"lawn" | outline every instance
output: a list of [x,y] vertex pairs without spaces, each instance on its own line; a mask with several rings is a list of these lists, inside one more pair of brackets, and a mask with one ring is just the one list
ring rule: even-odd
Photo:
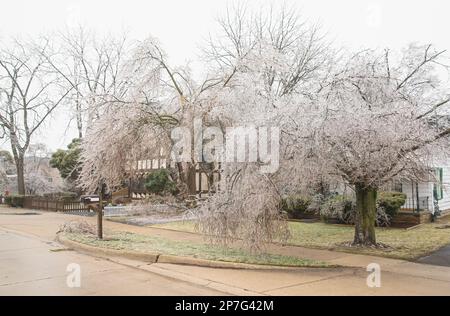
[[[409,260],[413,260],[428,254],[433,251],[450,243],[450,228],[440,229],[445,223],[450,224],[450,218],[440,223],[434,223],[426,224],[410,230],[395,228],[376,228],[377,241],[392,247],[388,249],[356,248],[345,247],[340,244],[353,240],[354,228],[351,226],[320,223],[289,222],[289,226],[292,236],[288,243],[291,245],[323,249],[330,249],[339,251],[352,252]],[[152,225],[154,227],[191,232],[195,232],[195,226],[193,222],[185,221],[164,224]]]
[[156,224],[148,225],[149,227],[153,227],[167,229],[173,230],[186,232],[197,233],[196,229],[195,228],[195,222],[193,221],[175,221],[177,222],[172,222],[161,224]]
[[268,254],[262,254],[258,255],[239,249],[215,246],[205,243],[195,243],[170,240],[165,238],[137,234],[125,232],[113,232],[107,236],[106,235],[104,240],[100,240],[93,235],[77,233],[64,233],[67,238],[74,241],[92,246],[101,247],[119,250],[128,250],[146,253],[155,253],[198,258],[218,261],[229,262],[253,264],[286,266],[305,267],[332,267],[329,264],[319,261],[280,255]]

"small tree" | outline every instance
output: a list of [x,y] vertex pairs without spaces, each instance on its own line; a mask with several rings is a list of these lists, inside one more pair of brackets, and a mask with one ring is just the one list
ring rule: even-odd
[[81,151],[80,144],[80,139],[76,138],[67,146],[67,150],[59,149],[53,154],[49,164],[54,168],[58,169],[60,173],[62,178],[67,179],[71,181],[75,181],[79,175],[80,161],[80,155]]
[[164,169],[160,169],[151,173],[147,178],[145,184],[146,189],[153,193],[158,194],[170,193],[172,194],[176,192],[176,184],[170,179],[170,175],[168,170]]
[[61,189],[59,186],[54,183],[50,177],[38,171],[31,171],[25,173],[26,195],[39,195],[48,193],[52,193],[56,192]]
[[14,160],[10,152],[6,150],[0,150],[0,167],[5,174],[14,174],[15,170]]
[[24,177],[25,179],[26,195],[39,195],[47,193],[53,193],[62,189],[57,181],[54,181],[50,171],[49,158],[50,154],[46,145],[41,143],[30,144],[25,160]]

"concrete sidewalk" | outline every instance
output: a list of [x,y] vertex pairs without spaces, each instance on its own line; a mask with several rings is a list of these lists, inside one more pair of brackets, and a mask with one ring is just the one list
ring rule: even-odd
[[[325,261],[344,266],[347,268],[327,269],[294,269],[290,271],[262,271],[223,269],[189,266],[183,266],[161,263],[149,265],[145,263],[113,258],[121,263],[169,276],[173,276],[185,281],[191,281],[197,284],[217,284],[246,291],[267,295],[331,295],[335,294],[378,295],[450,295],[450,268],[413,263],[401,260],[306,248],[301,247],[273,245],[268,250],[273,253]],[[60,225],[70,220],[85,220],[95,225],[95,218],[82,218],[78,216],[55,213],[38,212],[42,215],[13,215],[27,210],[0,208],[0,227],[12,231],[23,232],[45,240],[53,240]],[[171,239],[198,242],[203,242],[200,235],[155,228],[132,226],[115,222],[105,221],[104,226],[106,230],[125,231],[141,234],[147,234]],[[380,265],[382,273],[382,288],[369,288],[366,284],[366,279],[368,275],[366,268],[369,263],[376,263]]]

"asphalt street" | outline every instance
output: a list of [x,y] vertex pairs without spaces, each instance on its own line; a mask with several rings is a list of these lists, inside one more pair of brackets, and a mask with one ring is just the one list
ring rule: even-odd
[[0,229],[0,295],[182,295],[225,295],[223,293],[204,287],[168,278],[146,271],[130,267],[109,261],[77,253],[66,249],[59,244],[32,237],[10,232]]

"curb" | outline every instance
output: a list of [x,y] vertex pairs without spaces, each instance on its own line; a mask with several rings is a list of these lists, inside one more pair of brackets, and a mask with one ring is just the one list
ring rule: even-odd
[[93,255],[99,257],[105,257],[107,258],[111,256],[116,257],[122,257],[133,260],[137,260],[142,261],[148,263],[156,263],[158,260],[159,254],[155,253],[142,253],[130,251],[126,251],[111,249],[103,248],[87,245],[73,241],[59,234],[56,235],[56,240],[62,244],[74,250],[78,251],[82,253]]
[[178,256],[172,255],[165,255],[161,254],[158,258],[157,263],[163,263],[183,265],[188,265],[205,267],[214,268],[242,269],[260,270],[277,269],[282,270],[300,268],[308,268],[306,267],[284,266],[261,265],[232,262],[224,262],[198,258]]
[[82,253],[104,258],[115,257],[119,257],[132,260],[138,260],[147,263],[164,263],[171,264],[195,266],[212,268],[233,269],[256,270],[283,270],[316,269],[326,269],[339,267],[332,265],[328,267],[300,266],[280,266],[257,264],[252,264],[232,262],[218,261],[198,258],[169,255],[154,253],[142,253],[134,251],[128,251],[103,248],[88,245],[73,241],[58,233],[55,240],[68,247]]

